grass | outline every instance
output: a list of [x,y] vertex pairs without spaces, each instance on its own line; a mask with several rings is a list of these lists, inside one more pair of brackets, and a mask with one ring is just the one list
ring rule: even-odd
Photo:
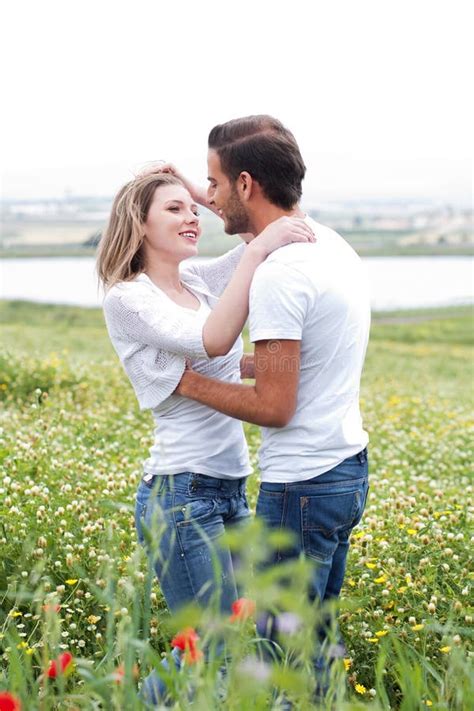
[[[144,556],[136,544],[133,523],[133,500],[142,462],[153,439],[150,413],[139,412],[131,389],[109,343],[100,310],[3,301],[0,306],[3,353],[0,359],[1,430],[0,435],[0,691],[7,688],[21,698],[25,709],[138,709],[133,668],[139,662],[141,676],[168,650],[172,634],[185,623],[198,625],[206,641],[217,627],[211,611],[188,610],[185,617],[174,620],[166,613],[158,584],[149,578]],[[340,622],[350,651],[334,680],[337,709],[469,709],[473,697],[472,660],[472,499],[473,311],[469,308],[375,315],[362,388],[363,417],[370,434],[371,490],[364,519],[353,535]],[[286,691],[298,709],[309,709],[308,638],[303,632],[290,641],[299,664],[277,664],[265,678],[259,678],[257,664],[244,664],[252,649],[253,629],[249,622],[236,626],[222,620],[220,630],[234,651],[227,705],[218,706],[211,666],[195,665],[190,676],[197,688],[195,708],[267,709],[271,687]],[[313,612],[304,608],[301,593],[307,571],[295,564],[290,591],[279,601],[309,624]],[[69,676],[45,683],[42,671],[63,651],[72,651],[76,667]],[[245,581],[257,603],[279,594],[273,579],[256,576]],[[261,554],[262,531],[250,530],[244,551]],[[259,432],[253,425],[245,427],[255,471]],[[187,708],[184,680],[173,678],[177,708]],[[250,501],[255,504],[258,478],[250,479]]]

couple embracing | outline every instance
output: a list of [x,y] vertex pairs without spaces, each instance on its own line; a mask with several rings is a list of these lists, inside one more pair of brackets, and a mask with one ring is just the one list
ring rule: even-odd
[[[99,247],[98,272],[106,290],[104,309],[109,335],[143,409],[151,409],[156,426],[155,437],[136,496],[136,525],[140,542],[154,519],[159,519],[161,533],[150,555],[169,609],[173,612],[190,603],[209,604],[218,588],[221,612],[227,615],[238,596],[232,553],[222,541],[225,530],[244,525],[250,515],[246,497],[246,479],[251,470],[241,420],[262,426],[262,443],[259,454],[261,481],[256,513],[271,528],[286,529],[294,533],[292,549],[276,553],[274,563],[304,554],[313,564],[309,596],[316,605],[338,597],[342,587],[351,530],[361,519],[368,492],[367,435],[363,428],[359,408],[360,381],[369,333],[370,310],[366,279],[359,257],[337,233],[306,216],[299,207],[305,166],[293,134],[274,118],[264,115],[236,119],[215,127],[209,134],[208,190],[193,185],[168,163],[139,176],[123,187],[115,198],[109,224]],[[226,234],[240,234],[244,244],[207,263],[185,261],[198,254],[200,204],[222,217]],[[321,662],[321,635],[315,632],[315,674],[343,652],[342,640]],[[254,356],[244,355],[241,333],[248,316]],[[158,703],[161,688],[151,677],[143,685],[149,701]],[[268,636],[268,616],[260,615],[262,636]],[[220,580],[215,580],[214,556],[218,556]],[[254,380],[254,384],[241,383],[241,376]]]

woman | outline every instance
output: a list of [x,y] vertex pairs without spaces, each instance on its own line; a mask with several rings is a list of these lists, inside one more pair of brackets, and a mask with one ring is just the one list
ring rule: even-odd
[[[293,241],[314,241],[314,236],[303,220],[288,217],[271,224],[248,245],[242,245],[205,264],[186,263],[180,270],[182,261],[197,255],[200,229],[196,202],[206,204],[205,191],[193,188],[193,197],[178,175],[157,172],[137,177],[121,189],[114,201],[109,224],[99,246],[98,274],[105,287],[104,312],[110,338],[134,388],[141,409],[151,409],[156,425],[155,438],[136,497],[136,524],[140,542],[152,531],[154,518],[158,518],[159,536],[155,546],[147,546],[168,607],[172,612],[193,601],[205,606],[215,600],[226,615],[238,596],[230,550],[219,543],[226,527],[243,522],[249,514],[245,493],[246,478],[251,471],[241,422],[174,394],[189,359],[194,370],[222,380],[238,381],[243,353],[240,335],[248,314],[248,293],[255,269],[274,250]],[[220,580],[213,580],[217,560]]]

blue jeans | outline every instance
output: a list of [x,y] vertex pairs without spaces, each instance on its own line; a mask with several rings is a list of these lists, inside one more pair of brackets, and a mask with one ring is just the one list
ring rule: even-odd
[[145,545],[170,611],[175,612],[185,605],[194,602],[204,607],[214,603],[223,614],[230,613],[232,603],[239,597],[234,574],[235,559],[227,546],[223,545],[221,540],[226,528],[245,523],[250,515],[245,492],[246,478],[234,479],[220,479],[196,473],[185,472],[174,475],[155,476],[150,482],[141,481],[137,491],[135,518],[139,542]]
[[[186,472],[174,475],[155,476],[148,482],[142,479],[138,488],[136,499],[135,520],[139,542],[144,545],[157,576],[167,604],[171,612],[177,611],[187,604],[196,603],[203,607],[213,604],[225,615],[231,613],[231,605],[239,596],[234,572],[237,560],[221,539],[227,528],[247,523],[250,515],[245,490],[246,478],[232,480],[215,478],[200,474]],[[143,681],[140,693],[142,700],[151,705],[168,704],[168,690],[164,677],[159,668],[152,671]],[[177,670],[181,670],[181,657],[178,649],[173,649],[172,662]],[[164,671],[169,669],[169,660],[164,660],[161,665]]]
[[[347,459],[331,470],[311,479],[294,483],[261,483],[256,512],[270,528],[286,529],[294,533],[294,543],[290,549],[277,550],[269,564],[273,564],[303,555],[314,563],[308,594],[311,601],[322,603],[338,598],[343,584],[351,531],[360,522],[365,507],[369,486],[367,448]],[[323,618],[316,632],[314,665],[317,670],[325,666],[322,660],[321,651],[328,638],[333,620]],[[261,636],[271,639],[278,634],[278,619],[263,615],[257,625]],[[343,639],[338,639],[329,653],[326,644],[325,658],[344,655]]]

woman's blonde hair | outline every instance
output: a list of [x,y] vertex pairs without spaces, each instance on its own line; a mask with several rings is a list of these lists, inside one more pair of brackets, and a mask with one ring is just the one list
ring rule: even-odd
[[138,177],[122,187],[114,199],[108,224],[99,243],[97,255],[97,272],[100,279],[105,288],[109,288],[118,282],[131,280],[145,269],[143,248],[144,234],[144,227],[156,188],[168,185],[184,185],[175,175],[164,173],[154,173]]

